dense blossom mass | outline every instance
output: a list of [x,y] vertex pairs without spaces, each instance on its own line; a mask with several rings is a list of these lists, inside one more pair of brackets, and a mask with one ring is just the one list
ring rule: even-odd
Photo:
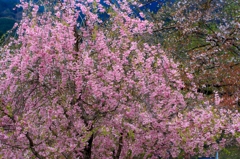
[[[71,0],[66,0],[56,5],[51,11],[38,14],[39,6],[23,1],[19,6],[25,10],[23,17],[18,27],[17,32],[18,37],[2,48],[0,63],[0,128],[0,157],[5,158],[14,158],[18,159],[29,158],[82,158],[87,159],[94,158],[111,159],[126,158],[166,158],[171,157],[176,158],[186,154],[193,155],[210,155],[223,148],[229,143],[240,143],[240,113],[227,110],[221,110],[209,105],[207,101],[202,100],[201,94],[197,94],[194,88],[188,92],[183,92],[184,84],[180,77],[177,64],[165,54],[159,45],[152,45],[142,42],[141,36],[152,33],[153,26],[151,22],[131,16],[131,10],[127,1],[123,0],[116,5],[106,0],[107,9],[99,1]],[[103,22],[98,18],[98,12],[107,12],[110,17],[107,21]],[[86,19],[84,25],[78,27],[77,21],[82,18]],[[31,12],[30,16],[25,13]]]

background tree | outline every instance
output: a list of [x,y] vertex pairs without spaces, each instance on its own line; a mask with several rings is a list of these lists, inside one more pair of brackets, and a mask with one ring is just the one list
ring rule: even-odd
[[147,14],[146,18],[151,19],[155,24],[156,28],[153,36],[150,34],[151,43],[160,42],[167,53],[176,60],[180,62],[181,64],[183,75],[186,68],[193,74],[194,80],[197,85],[198,91],[210,96],[212,99],[214,96],[214,92],[218,92],[222,98],[221,105],[226,106],[238,106],[239,93],[240,87],[240,73],[239,56],[240,58],[239,41],[240,37],[239,30],[239,16],[240,14],[239,1],[231,0],[218,1],[216,0],[203,0],[191,1],[179,0],[172,3],[166,3],[160,8],[156,14],[148,14],[146,10],[144,12]]

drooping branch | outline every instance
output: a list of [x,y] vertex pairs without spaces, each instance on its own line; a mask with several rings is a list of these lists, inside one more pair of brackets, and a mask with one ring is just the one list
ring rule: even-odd
[[39,154],[34,147],[35,145],[33,142],[33,141],[29,135],[29,132],[27,132],[26,135],[25,135],[29,142],[29,146],[31,150],[32,153],[39,159],[44,159],[44,157]]
[[74,33],[75,39],[76,41],[74,47],[74,49],[77,53],[79,50],[79,44],[81,43],[82,39],[81,35],[79,34],[76,24],[74,27]]

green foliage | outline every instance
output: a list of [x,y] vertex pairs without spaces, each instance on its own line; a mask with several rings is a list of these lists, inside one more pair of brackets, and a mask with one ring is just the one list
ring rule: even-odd
[[240,154],[240,150],[239,147],[230,147],[225,149],[224,149],[220,152],[219,157],[219,159],[239,159]]
[[1,36],[6,32],[11,29],[16,21],[14,19],[6,18],[0,18],[0,25],[1,23],[0,28],[0,34]]
[[18,2],[18,0],[1,0],[0,3],[0,37],[2,37],[7,31],[11,29],[16,21],[16,19],[20,18],[21,9],[17,9],[13,10],[13,9],[16,5]]
[[225,14],[229,15],[229,18],[232,19],[236,18],[236,16],[239,20],[240,12],[240,0],[235,0],[235,2],[233,3],[229,0],[225,1],[228,3],[224,8],[223,10],[225,13]]
[[3,36],[4,32],[0,31],[0,38]]

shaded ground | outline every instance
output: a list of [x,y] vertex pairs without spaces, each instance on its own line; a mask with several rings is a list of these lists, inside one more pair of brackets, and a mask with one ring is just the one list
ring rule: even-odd
[[228,148],[225,150],[221,151],[219,155],[219,159],[240,159],[240,148],[238,147],[230,147],[232,148]]

